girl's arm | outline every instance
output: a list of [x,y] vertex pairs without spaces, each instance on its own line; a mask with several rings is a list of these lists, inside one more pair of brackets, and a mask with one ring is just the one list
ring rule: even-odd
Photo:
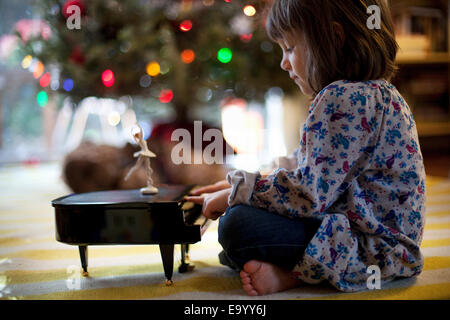
[[219,191],[230,188],[231,187],[227,180],[222,180],[220,181],[219,181],[214,184],[209,185],[200,187],[195,189],[190,192],[190,195],[195,196],[199,196],[202,194],[207,193],[211,193]]

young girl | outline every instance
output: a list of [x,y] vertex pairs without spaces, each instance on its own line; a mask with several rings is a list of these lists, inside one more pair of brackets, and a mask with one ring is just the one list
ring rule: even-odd
[[[422,240],[425,212],[425,172],[415,123],[409,107],[394,86],[389,82],[395,71],[395,60],[397,49],[390,13],[384,0],[276,0],[271,7],[266,24],[269,36],[280,45],[283,51],[281,66],[305,94],[314,97],[304,126],[299,148],[293,155],[295,161],[283,161],[295,165],[278,168],[267,176],[238,170],[228,173],[226,181],[198,189],[186,200],[203,204],[203,213],[206,217],[219,220],[219,240],[224,250],[219,256],[221,263],[240,270],[244,290],[250,295],[268,294],[297,287],[302,281],[312,284],[327,281],[340,290],[348,292],[366,289],[374,276],[380,275],[381,285],[398,277],[410,277],[421,273],[424,261],[419,248]],[[381,15],[381,29],[367,28],[367,6],[378,5]],[[210,193],[202,198],[201,193]]]

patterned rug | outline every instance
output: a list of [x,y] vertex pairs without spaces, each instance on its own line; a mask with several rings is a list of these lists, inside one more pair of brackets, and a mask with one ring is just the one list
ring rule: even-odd
[[427,182],[427,219],[422,247],[425,258],[424,271],[416,278],[398,280],[385,285],[381,289],[349,294],[340,293],[328,285],[311,286],[307,285],[285,292],[261,297],[251,298],[242,290],[239,275],[220,264],[217,257],[221,249],[217,241],[217,221],[211,224],[200,242],[190,247],[190,259],[195,268],[189,273],[178,273],[177,267],[181,260],[179,245],[175,250],[175,267],[172,286],[168,287],[163,283],[165,279],[158,246],[151,245],[109,246],[89,246],[89,278],[80,277],[80,261],[77,247],[57,242],[55,238],[54,213],[50,201],[70,192],[60,178],[60,167],[58,162],[33,166],[3,166],[0,170],[0,299],[70,300],[153,299],[201,300],[326,299],[339,300],[364,299],[450,299],[450,180],[429,176]]

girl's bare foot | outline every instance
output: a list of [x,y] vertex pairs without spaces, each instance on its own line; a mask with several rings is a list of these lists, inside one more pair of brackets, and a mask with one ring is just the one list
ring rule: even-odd
[[294,288],[300,285],[300,280],[295,279],[289,271],[281,268],[270,263],[255,260],[251,260],[244,265],[243,270],[239,273],[243,284],[243,289],[251,296],[264,295],[283,291]]

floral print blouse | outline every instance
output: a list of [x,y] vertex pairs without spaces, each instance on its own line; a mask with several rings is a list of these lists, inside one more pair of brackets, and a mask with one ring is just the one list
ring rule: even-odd
[[228,205],[246,204],[292,218],[307,217],[321,220],[321,225],[307,247],[303,256],[292,272],[300,279],[311,284],[327,281],[341,291],[351,292],[368,288],[367,283],[374,265],[380,268],[381,284],[397,277],[410,277],[419,274],[423,268],[424,260],[420,250],[425,220],[425,172],[415,122],[409,107],[395,87],[385,80],[358,82],[341,80],[328,85],[316,96],[309,109],[309,113],[303,128],[299,149],[294,152],[296,166],[276,169],[264,179],[260,174],[236,170],[226,176],[232,187]]

